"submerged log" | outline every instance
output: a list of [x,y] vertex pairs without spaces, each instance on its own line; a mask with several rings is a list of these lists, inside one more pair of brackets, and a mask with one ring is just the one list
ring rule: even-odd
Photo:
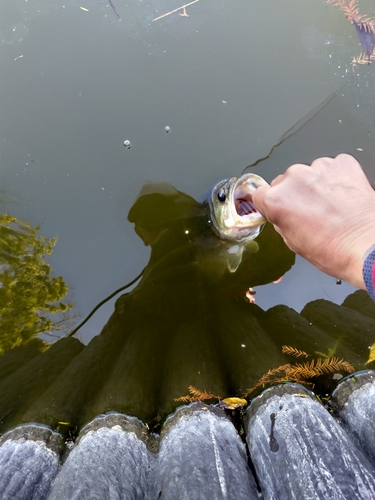
[[[97,396],[100,389],[111,375],[113,367],[120,353],[118,350],[119,332],[113,332],[107,336],[97,336],[85,347],[81,345],[82,351],[76,356],[71,358],[65,366],[61,364],[61,369],[58,375],[41,395],[35,395],[34,400],[23,413],[22,417],[23,421],[38,421],[55,428],[59,426],[59,421],[63,420],[72,431],[77,425],[80,429],[88,421],[95,417],[99,412],[88,415],[88,409]],[[49,355],[49,350],[43,355],[46,359]],[[58,359],[56,364],[61,363]]]
[[263,323],[264,327],[269,331],[276,331],[280,347],[283,345],[294,346],[301,350],[306,352],[312,356],[319,357],[328,357],[334,355],[345,359],[355,364],[362,364],[364,360],[341,342],[342,333],[338,329],[328,332],[320,328],[318,324],[308,321],[310,320],[298,313],[293,309],[283,305],[277,305],[268,310]]
[[340,344],[351,350],[361,359],[363,364],[366,362],[368,355],[368,347],[375,341],[375,320],[354,310],[333,303],[327,300],[320,299],[311,302],[304,307],[301,313],[311,323],[326,332],[327,334],[340,339]]
[[18,346],[2,354],[0,358],[0,382],[4,379],[10,375],[15,372],[28,362],[34,357],[40,354],[42,350],[39,342],[34,340],[24,345]]
[[363,290],[358,290],[351,294],[346,298],[342,304],[345,307],[356,311],[375,320],[375,302],[371,298],[368,293]]
[[23,419],[23,413],[54,381],[72,360],[76,356],[82,351],[84,347],[81,342],[74,338],[66,338],[55,343],[48,351],[39,354],[35,356],[23,366],[0,382],[0,414],[2,427],[8,428],[24,422],[37,419]]

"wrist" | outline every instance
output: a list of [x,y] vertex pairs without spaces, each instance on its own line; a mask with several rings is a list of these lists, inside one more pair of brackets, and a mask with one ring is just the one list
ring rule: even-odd
[[372,299],[375,300],[375,243],[365,252],[363,264],[362,273],[364,284],[367,291]]
[[360,217],[357,216],[357,223],[356,227],[351,226],[350,236],[351,242],[347,245],[344,244],[342,248],[346,250],[348,257],[348,265],[346,269],[348,276],[342,278],[361,289],[366,289],[363,272],[363,268],[365,260],[370,253],[375,249],[375,222],[372,214],[375,214],[375,203],[372,208]]

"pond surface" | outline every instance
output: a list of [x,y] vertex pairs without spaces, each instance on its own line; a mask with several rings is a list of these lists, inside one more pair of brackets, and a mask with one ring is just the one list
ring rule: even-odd
[[[355,30],[342,11],[322,0],[261,1],[199,0],[185,3],[176,0],[136,1],[73,0],[57,1],[0,0],[1,65],[0,182],[2,210],[33,226],[42,225],[39,233],[48,238],[59,238],[49,261],[54,276],[62,276],[70,291],[69,299],[72,303],[70,329],[79,324],[96,304],[138,275],[148,261],[150,253],[126,217],[145,182],[165,182],[200,201],[206,191],[223,178],[239,176],[246,167],[266,155],[285,133],[311,111],[316,110],[266,159],[252,170],[270,181],[294,162],[310,162],[318,156],[348,152],[358,157],[371,181],[375,181],[374,64],[352,64],[352,59],[363,51]],[[280,283],[257,287],[256,304],[265,309],[275,304],[286,304],[299,311],[308,301],[320,297],[340,303],[354,288],[322,274],[298,257],[295,265]],[[99,333],[113,310],[114,299],[99,310],[77,335],[86,342]],[[368,2],[360,5],[364,14],[373,15]],[[318,106],[334,92],[334,97],[323,109]],[[124,141],[130,141],[131,148],[124,147]]]

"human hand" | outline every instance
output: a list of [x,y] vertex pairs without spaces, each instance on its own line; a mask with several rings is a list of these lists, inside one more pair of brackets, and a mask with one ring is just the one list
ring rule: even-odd
[[355,158],[347,154],[340,154],[335,159],[325,157],[315,160],[311,166],[300,164],[293,165],[283,174],[275,178],[269,186],[260,186],[253,195],[253,204],[275,227],[290,249],[304,257],[318,268],[328,274],[345,280],[360,288],[365,288],[362,275],[363,260],[368,249],[375,244],[375,193],[361,167]]

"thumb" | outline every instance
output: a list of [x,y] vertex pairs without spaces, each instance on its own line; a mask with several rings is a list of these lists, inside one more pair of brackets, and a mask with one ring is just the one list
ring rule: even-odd
[[267,218],[267,208],[265,198],[270,188],[270,186],[261,186],[256,189],[252,195],[252,200],[253,204],[258,211],[265,217]]

